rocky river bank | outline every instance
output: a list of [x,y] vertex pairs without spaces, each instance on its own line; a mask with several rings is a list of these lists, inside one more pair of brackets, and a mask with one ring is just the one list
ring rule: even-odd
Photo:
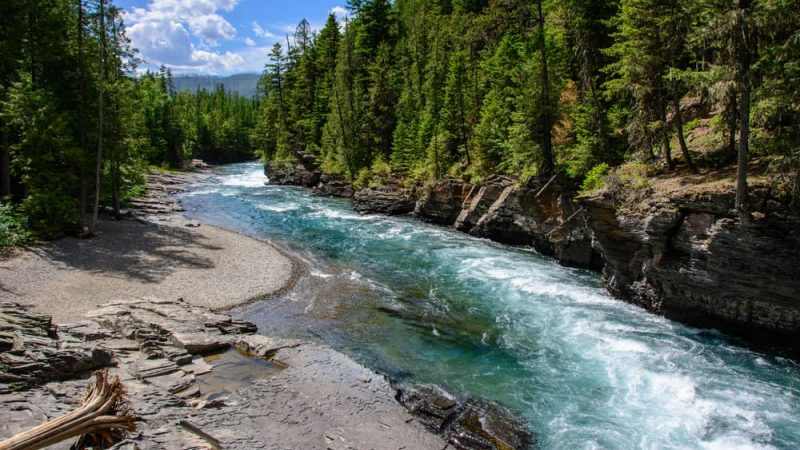
[[[455,228],[469,234],[507,244],[531,246],[544,255],[553,256],[561,265],[602,271],[604,283],[610,293],[659,314],[702,327],[717,327],[741,336],[780,345],[795,346],[800,332],[800,278],[797,269],[800,259],[800,218],[771,196],[769,189],[754,189],[750,199],[754,220],[744,224],[732,210],[733,192],[716,181],[704,184],[690,179],[679,190],[650,192],[650,199],[633,206],[605,194],[579,198],[577,186],[564,177],[542,178],[533,177],[523,182],[504,176],[495,175],[476,185],[453,179],[436,180],[424,185],[404,186],[397,177],[384,185],[355,190],[343,180],[321,172],[307,161],[298,164],[270,163],[264,169],[271,183],[312,187],[317,194],[352,198],[353,208],[361,213],[410,214],[421,220]],[[328,187],[328,180],[336,180],[335,189]]]
[[[326,346],[258,335],[255,325],[178,300],[143,299],[111,302],[86,315],[85,321],[54,326],[49,317],[30,312],[23,304],[0,303],[0,405],[0,441],[77,407],[90,371],[107,367],[124,382],[138,430],[114,448],[331,448],[440,449],[449,447],[463,449],[528,448],[532,439],[511,413],[495,405],[460,399],[434,387],[403,387],[398,390],[385,379]],[[68,448],[71,443],[65,443],[57,448]]]
[[[272,279],[294,281],[289,256],[263,242],[181,218],[174,214],[182,209],[172,196],[197,179],[190,175],[157,175],[150,178],[147,194],[130,214],[138,220],[109,223],[94,240],[52,243],[40,254],[24,254],[6,263],[10,273],[27,274],[26,263],[37,267],[59,255],[69,264],[44,264],[55,273],[54,284],[72,280],[67,289],[50,298],[52,306],[20,283],[4,286],[0,306],[0,441],[77,408],[92,371],[107,368],[124,382],[138,430],[114,448],[276,448],[343,449],[347,448],[492,449],[527,448],[534,442],[527,426],[510,411],[495,404],[449,393],[435,386],[399,386],[324,344],[258,335],[256,326],[219,311],[237,304],[244,304],[269,295],[254,296],[250,288],[282,292]],[[216,288],[235,279],[245,290],[223,300]],[[249,248],[250,265],[239,267],[239,248]],[[139,282],[154,292],[166,293],[166,297],[141,297]],[[155,241],[129,252],[113,242],[137,243]],[[119,273],[103,274],[98,265],[118,268]],[[98,307],[99,297],[120,298]],[[79,264],[65,258],[69,255],[83,255]],[[58,315],[57,323],[47,314],[48,308]],[[189,300],[171,297],[183,291]],[[78,299],[87,288],[91,298]],[[85,264],[101,257],[110,261]],[[69,448],[71,441],[55,447]]]

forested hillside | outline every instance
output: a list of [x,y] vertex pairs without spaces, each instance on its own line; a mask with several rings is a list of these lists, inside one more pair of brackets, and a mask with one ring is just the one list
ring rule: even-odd
[[259,101],[220,90],[177,93],[169,70],[135,76],[135,57],[126,38],[120,10],[105,0],[51,0],[35,1],[13,0],[0,3],[0,132],[2,136],[2,165],[0,172],[0,198],[4,199],[0,218],[0,246],[12,244],[34,232],[45,236],[63,233],[92,233],[99,211],[104,208],[117,217],[125,200],[140,192],[146,167],[181,168],[188,157],[200,157],[212,162],[227,162],[253,158],[249,134],[256,118]]
[[[288,50],[276,43],[262,80],[264,98],[254,138],[265,159],[288,158],[304,151],[316,156],[326,171],[340,173],[361,184],[376,183],[389,172],[400,172],[413,181],[449,176],[475,181],[494,173],[528,176],[563,172],[581,182],[588,174],[587,189],[598,185],[609,168],[633,161],[634,176],[645,178],[659,171],[689,171],[739,162],[740,193],[744,196],[747,162],[754,157],[777,172],[796,172],[800,158],[800,79],[800,4],[795,0],[611,0],[607,1],[433,0],[350,0],[350,17],[342,28],[332,15],[319,33],[312,33],[306,21],[300,23]],[[796,176],[788,188],[798,190]]]
[[228,93],[235,93],[246,98],[252,98],[256,96],[258,92],[258,84],[260,77],[258,74],[235,74],[237,75],[225,76],[199,75],[176,75],[174,78],[175,89],[179,92],[186,91],[193,93],[202,90],[211,91],[216,89],[218,85],[223,85]]
[[589,189],[602,185],[605,174],[624,164],[623,180],[642,180],[659,173],[680,173],[738,163],[739,207],[745,205],[748,162],[797,197],[800,158],[800,4],[797,0],[611,0],[607,1],[433,0],[352,0],[343,25],[332,14],[318,33],[303,19],[286,47],[275,43],[254,99],[214,89],[178,93],[169,69],[136,77],[134,69],[137,60],[127,40],[120,10],[107,0],[9,0],[0,5],[0,123],[2,146],[0,196],[8,200],[3,207],[3,229],[91,232],[97,211],[106,206],[116,215],[125,199],[135,194],[148,164],[178,168],[192,156],[219,163],[245,159],[256,151],[267,160],[314,156],[326,172],[342,174],[360,186],[379,183],[393,172],[412,182],[448,176],[476,181],[498,172],[521,177],[564,173]]

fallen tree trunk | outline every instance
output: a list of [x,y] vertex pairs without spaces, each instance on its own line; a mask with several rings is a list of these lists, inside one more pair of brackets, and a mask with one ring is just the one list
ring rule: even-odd
[[39,449],[73,438],[79,437],[77,448],[104,443],[109,443],[136,429],[134,418],[129,412],[128,402],[124,388],[118,376],[110,381],[107,369],[94,372],[95,383],[91,385],[81,406],[63,416],[12,437],[0,443],[0,450]]

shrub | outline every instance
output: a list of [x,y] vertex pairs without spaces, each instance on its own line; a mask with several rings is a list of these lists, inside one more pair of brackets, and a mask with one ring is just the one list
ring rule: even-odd
[[604,179],[609,170],[609,166],[604,162],[593,167],[587,174],[582,184],[580,194],[583,195],[604,188],[605,184]]
[[17,212],[13,205],[9,204],[0,204],[0,248],[16,246],[22,245],[32,238],[28,230],[25,217]]

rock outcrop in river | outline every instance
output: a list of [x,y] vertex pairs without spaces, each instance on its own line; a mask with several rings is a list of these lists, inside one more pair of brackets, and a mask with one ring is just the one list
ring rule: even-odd
[[800,336],[800,233],[800,218],[791,215],[778,203],[756,193],[751,194],[754,208],[759,210],[750,224],[743,224],[730,209],[735,202],[730,192],[686,193],[648,201],[645,208],[634,211],[617,205],[608,195],[580,199],[581,203],[589,212],[589,222],[595,238],[595,245],[605,261],[603,274],[606,287],[613,294],[671,318],[703,326],[715,326],[742,334],[763,337]]
[[306,164],[299,162],[277,161],[271,161],[265,165],[265,174],[269,180],[269,184],[302,186],[312,188],[317,186],[320,181],[322,174],[317,168],[312,165]]
[[376,213],[374,214],[401,215],[410,213],[414,210],[415,204],[412,193],[398,186],[389,185],[387,186],[380,186],[368,187],[357,191],[353,197],[352,204],[354,209],[363,214]]
[[461,212],[463,204],[471,190],[473,186],[463,181],[455,179],[442,179],[432,181],[423,188],[414,208],[414,216],[419,219],[427,222],[445,225],[452,225],[455,221]]

